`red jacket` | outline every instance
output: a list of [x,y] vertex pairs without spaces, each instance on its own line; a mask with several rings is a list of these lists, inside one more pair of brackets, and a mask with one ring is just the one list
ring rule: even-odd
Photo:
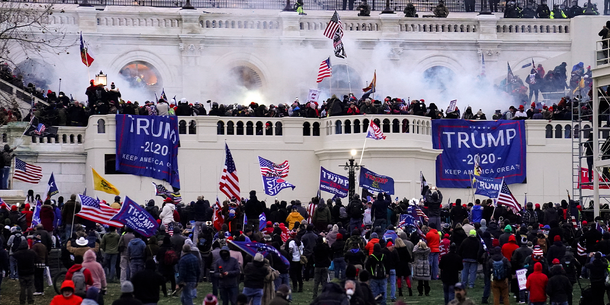
[[542,264],[538,262],[534,266],[534,272],[528,276],[526,285],[526,289],[530,291],[530,298],[531,302],[546,302],[546,289],[548,278],[542,271]]
[[366,243],[365,250],[369,251],[368,252],[368,255],[372,255],[374,248],[374,244],[380,243],[378,238],[371,238],[367,244]]
[[440,237],[438,231],[435,229],[430,229],[428,233],[426,235],[427,244],[431,251],[431,253],[436,253],[440,252]]
[[[70,280],[71,282],[73,274],[78,271],[82,268],[82,264],[74,264],[66,273],[65,280]],[[88,288],[94,284],[91,272],[89,270],[85,268],[84,272],[83,273],[85,277],[85,282]]]
[[516,239],[514,235],[510,235],[509,238],[508,243],[504,244],[501,249],[502,255],[510,261],[511,261],[512,255],[515,250],[519,248],[519,247],[516,243]]

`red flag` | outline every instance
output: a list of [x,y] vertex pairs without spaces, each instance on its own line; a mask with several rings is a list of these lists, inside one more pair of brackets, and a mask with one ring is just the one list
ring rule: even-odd
[[89,68],[94,60],[89,54],[88,49],[85,45],[82,35],[82,31],[80,34],[80,45],[81,59],[84,65],[85,64]]
[[217,231],[220,231],[223,223],[224,223],[224,217],[222,214],[222,208],[220,204],[219,200],[217,197],[216,204],[214,207],[214,210],[213,225]]

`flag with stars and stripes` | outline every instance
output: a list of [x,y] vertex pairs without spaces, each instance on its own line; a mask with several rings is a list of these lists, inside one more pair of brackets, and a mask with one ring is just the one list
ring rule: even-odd
[[520,215],[521,207],[514,196],[513,195],[505,181],[503,181],[502,186],[498,195],[497,202],[502,204],[506,206],[511,209],[514,213]]
[[229,198],[233,198],[240,199],[240,194],[239,179],[237,175],[237,170],[230,150],[227,144],[225,144],[225,163],[222,175],[219,184],[219,190]]
[[375,124],[373,120],[371,120],[367,131],[366,138],[371,138],[377,140],[382,140],[386,139],[386,138],[380,128]]
[[29,183],[35,184],[39,183],[42,177],[42,168],[39,166],[33,165],[25,162],[20,159],[15,158],[15,165],[13,175],[14,179]]
[[81,202],[81,211],[76,214],[76,216],[102,224],[120,228],[124,226],[122,222],[110,220],[120,211],[110,207],[106,204],[100,203],[98,199],[82,195],[78,195]]
[[172,192],[170,191],[163,185],[152,182],[153,185],[155,189],[155,194],[156,196],[160,196],[165,199],[166,198],[171,198],[174,204],[179,204],[182,200],[181,194],[178,192]]
[[274,163],[269,160],[263,158],[258,156],[261,173],[262,175],[268,177],[281,177],[283,178],[287,176],[289,172],[290,166],[287,160],[279,164]]
[[322,61],[319,67],[319,69],[317,79],[317,83],[321,83],[323,79],[327,77],[332,77],[332,69],[330,61],[330,57],[328,57],[328,58]]

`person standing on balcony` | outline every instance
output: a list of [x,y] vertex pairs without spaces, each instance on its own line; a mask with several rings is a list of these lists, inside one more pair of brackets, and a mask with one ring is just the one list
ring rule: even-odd
[[1,173],[1,180],[0,189],[5,189],[5,190],[9,189],[9,180],[11,165],[12,158],[14,157],[13,151],[8,144],[5,144],[1,156],[0,161],[2,161],[3,165]]
[[[602,41],[602,46],[604,54],[604,58],[606,58],[606,60],[602,62],[603,64],[607,63],[607,59],[609,54],[608,49],[608,39],[610,39],[610,29],[609,31],[610,25],[610,21],[606,21],[606,24],[598,34],[600,37]],[[605,6],[607,6],[606,2],[610,1],[609,0],[605,0]],[[607,9],[605,9],[606,13]]]

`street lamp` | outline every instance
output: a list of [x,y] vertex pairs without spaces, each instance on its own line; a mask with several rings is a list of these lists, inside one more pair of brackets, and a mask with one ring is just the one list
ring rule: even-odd
[[345,170],[348,170],[349,193],[348,197],[350,201],[352,199],[355,193],[355,172],[360,169],[361,165],[360,166],[357,162],[356,164],[354,157],[358,154],[356,150],[351,150],[351,155],[350,159],[346,163],[344,167]]
[[105,87],[107,84],[107,75],[105,74],[100,70],[100,73],[95,75],[95,82],[97,85],[101,85]]

